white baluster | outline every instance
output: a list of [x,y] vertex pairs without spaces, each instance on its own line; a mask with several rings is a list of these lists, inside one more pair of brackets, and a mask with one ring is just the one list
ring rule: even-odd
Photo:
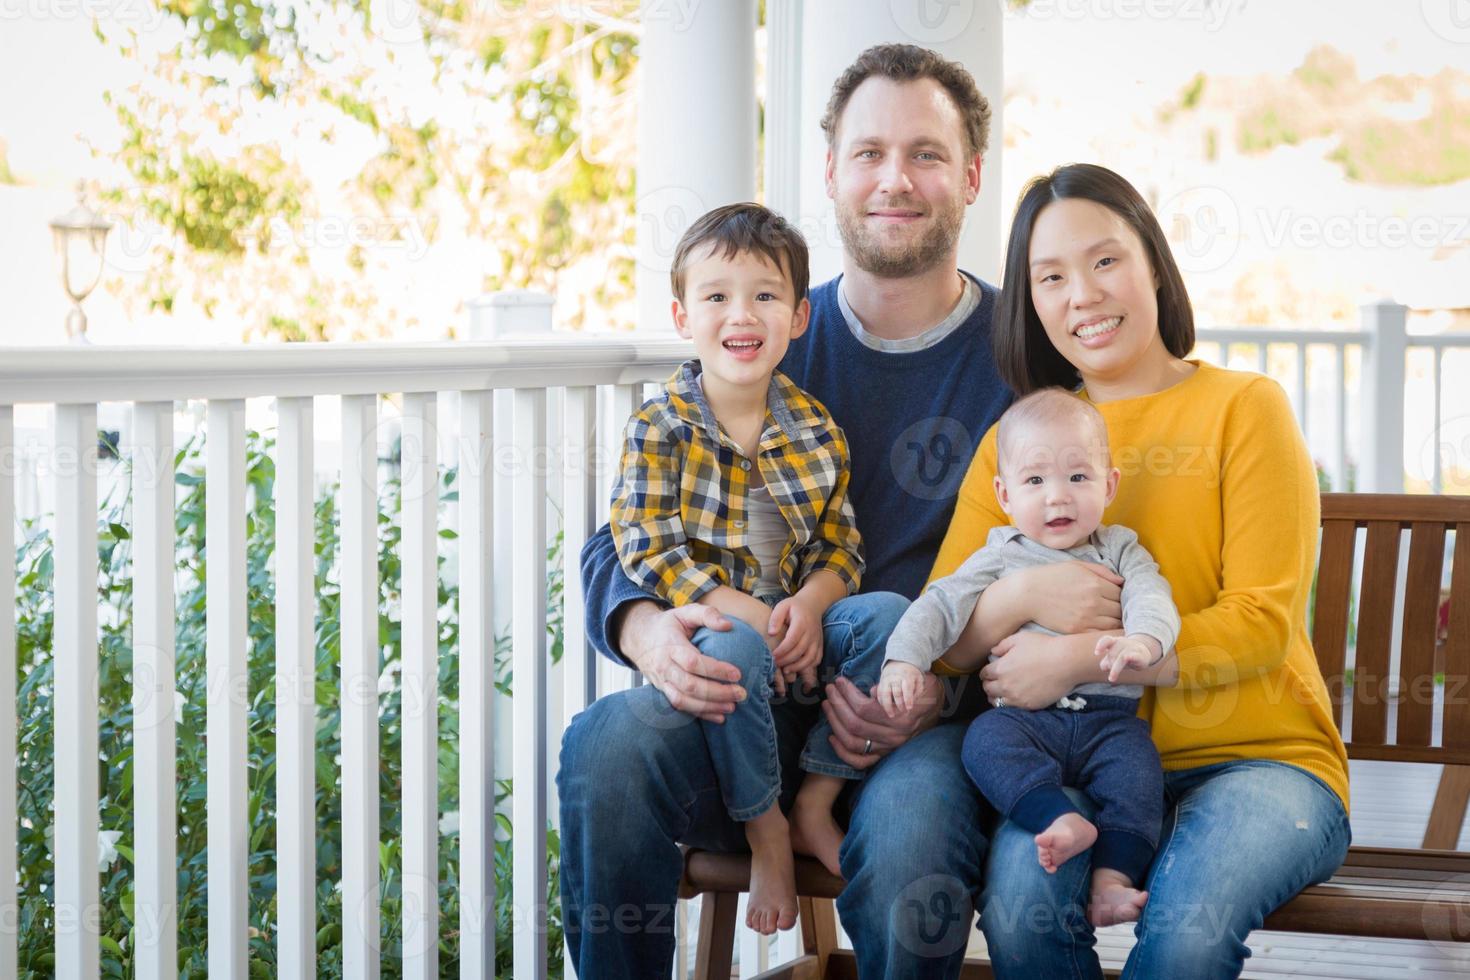
[[460,967],[462,980],[494,980],[496,879],[495,874],[494,694],[493,535],[493,474],[492,470],[493,392],[468,390],[462,394],[459,485],[460,625],[459,691],[460,905]]
[[17,893],[17,789],[16,745],[17,731],[15,569],[15,487],[19,460],[14,441],[13,407],[0,404],[0,976],[17,976],[19,912]]
[[97,410],[94,404],[56,405],[55,460],[56,507],[54,629],[55,837],[56,976],[62,980],[90,980],[99,974],[100,885],[97,865],[99,820],[98,745],[97,536]]
[[564,725],[596,699],[596,653],[588,644],[585,626],[586,609],[579,564],[582,548],[595,531],[598,497],[607,495],[599,463],[606,460],[607,452],[597,443],[596,420],[597,389],[592,387],[567,388],[565,413],[566,483],[564,494],[564,639],[563,668],[565,679],[563,714]]
[[378,727],[378,680],[381,666],[378,638],[377,494],[377,395],[354,395],[342,397],[342,468],[339,539],[341,543],[341,698],[344,975],[352,980],[377,980],[380,969]]
[[[609,395],[609,411],[607,422],[602,428],[601,439],[606,457],[609,461],[609,471],[603,479],[601,491],[602,507],[607,507],[620,461],[628,420],[641,401],[642,386],[638,384],[622,384],[612,386]],[[602,694],[629,689],[633,685],[634,672],[600,656],[595,669],[598,675],[597,689]]]
[[210,978],[246,980],[248,940],[248,864],[246,752],[247,668],[247,637],[245,521],[246,460],[245,443],[245,406],[242,399],[214,400],[208,404],[206,455],[207,638],[206,642],[207,704],[207,822],[208,966]]
[[402,426],[402,535],[403,615],[402,626],[403,916],[404,975],[411,980],[437,980],[438,908],[437,875],[438,837],[437,737],[438,660],[437,593],[437,509],[438,497],[436,393],[406,393]]
[[513,722],[517,740],[513,773],[513,868],[515,913],[514,976],[542,980],[547,976],[546,923],[547,876],[546,863],[546,779],[545,742],[547,667],[546,606],[546,389],[517,389],[514,398],[514,436],[519,470],[513,482],[513,511],[517,516],[513,538],[517,572],[513,585],[512,633],[513,651]]
[[1334,480],[1333,491],[1346,492],[1350,490],[1347,456],[1348,436],[1347,422],[1348,418],[1347,407],[1346,354],[1345,345],[1334,344],[1333,370],[1335,393],[1336,471]]
[[288,980],[312,980],[315,976],[315,836],[315,730],[314,433],[314,400],[308,396],[278,400],[279,433],[275,485],[277,512],[277,635],[276,639],[277,797],[277,901],[279,928],[277,969]]
[[147,980],[170,980],[177,976],[176,761],[175,703],[174,482],[173,402],[136,403],[133,412],[133,661],[134,767],[136,886],[135,890],[136,975]]

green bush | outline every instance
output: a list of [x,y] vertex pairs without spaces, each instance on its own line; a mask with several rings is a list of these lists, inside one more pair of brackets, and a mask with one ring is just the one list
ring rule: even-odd
[[[22,525],[17,554],[20,977],[29,980],[54,974],[54,878],[50,831],[54,783],[52,687],[53,559],[51,538],[34,519]],[[203,442],[193,439],[177,453],[176,560],[176,690],[182,695],[177,732],[177,841],[179,960],[181,978],[207,977],[205,702],[206,570]],[[103,976],[133,978],[132,608],[130,500],[104,499],[99,509],[100,742],[101,830],[119,832],[117,860],[101,875]],[[252,432],[248,439],[248,783],[250,956],[252,976],[276,976],[276,919],[274,674],[275,597],[271,558],[275,539],[272,440]],[[335,522],[336,488],[331,487],[316,500],[316,775],[318,974],[324,980],[342,977],[341,840],[339,665],[339,545]],[[382,976],[401,977],[401,710],[398,525],[401,486],[391,475],[380,490],[378,523],[380,675],[394,683],[380,698],[380,868]],[[458,594],[439,577],[439,786],[441,814],[458,810]],[[444,834],[439,849],[441,976],[458,976],[458,835]],[[510,820],[497,814],[497,973],[510,976],[512,946]],[[557,873],[560,840],[548,826],[548,953],[552,976],[561,977],[562,934]],[[561,535],[549,552],[548,626],[553,660],[561,653]],[[510,695],[509,638],[496,638],[496,686]],[[456,470],[441,468],[441,503],[457,499]],[[509,780],[497,780],[497,801],[505,801],[512,788]],[[441,529],[440,567],[454,532]]]

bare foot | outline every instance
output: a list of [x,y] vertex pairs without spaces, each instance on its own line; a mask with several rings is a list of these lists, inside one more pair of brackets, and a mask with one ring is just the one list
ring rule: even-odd
[[770,935],[777,931],[790,929],[796,924],[797,902],[791,841],[786,818],[774,804],[770,809],[745,825],[746,836],[752,852],[751,879],[746,924],[761,935]]
[[833,875],[841,877],[839,854],[844,835],[834,818],[830,806],[806,804],[799,792],[790,815],[790,832],[792,851],[818,858]]
[[1096,869],[1093,874],[1089,907],[1089,920],[1096,927],[1118,924],[1138,920],[1149,893],[1132,887],[1131,879],[1114,869]]
[[1054,873],[1071,858],[1092,846],[1098,835],[1096,827],[1077,812],[1060,815],[1047,829],[1034,837],[1038,850],[1039,863],[1049,873]]

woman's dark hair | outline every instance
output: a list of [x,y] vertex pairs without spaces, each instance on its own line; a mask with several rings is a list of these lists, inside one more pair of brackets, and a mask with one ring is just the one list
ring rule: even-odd
[[1159,283],[1157,291],[1158,327],[1166,349],[1176,357],[1183,358],[1194,348],[1195,332],[1192,309],[1183,280],[1158,220],[1142,197],[1127,180],[1107,168],[1089,164],[1069,164],[1032,180],[1025,188],[1018,203],[1009,236],[999,304],[992,330],[993,355],[1001,377],[1019,396],[1047,386],[1074,388],[1081,382],[1078,372],[1055,348],[1046,334],[1031,299],[1029,261],[1032,232],[1039,213],[1051,202],[1069,199],[1088,200],[1105,207],[1120,217],[1139,238]]

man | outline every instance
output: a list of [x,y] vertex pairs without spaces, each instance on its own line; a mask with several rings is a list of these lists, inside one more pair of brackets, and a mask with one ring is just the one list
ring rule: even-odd
[[[812,290],[809,334],[788,351],[780,369],[824,404],[848,437],[852,463],[850,493],[868,556],[863,591],[892,591],[912,599],[921,590],[952,513],[955,493],[978,440],[1011,400],[991,360],[989,331],[996,290],[957,269],[957,245],[965,208],[977,197],[991,111],[966,70],[930,51],[904,44],[869,48],[836,82],[822,123],[829,147],[825,177],[844,246],[843,275]],[[625,577],[606,528],[582,552],[589,634],[600,649],[639,669],[650,684],[600,699],[568,726],[558,779],[562,819],[562,891],[567,938],[580,978],[669,976],[674,948],[673,911],[681,865],[678,843],[721,850],[744,850],[744,833],[724,809],[699,720],[718,723],[742,694],[737,668],[701,656],[688,639],[698,628],[729,629],[728,621],[704,605],[667,608]],[[892,755],[847,794],[848,827],[840,858],[847,884],[837,906],[864,978],[957,977],[984,862],[983,802],[962,771],[959,754],[967,722],[983,700],[977,682],[948,693],[969,696],[940,723],[943,688],[931,674],[918,706],[889,720],[879,705],[843,680],[828,686],[824,704],[839,757],[860,770]],[[818,709],[796,697],[772,702],[783,780],[782,806],[788,808],[801,777],[795,759]]]

